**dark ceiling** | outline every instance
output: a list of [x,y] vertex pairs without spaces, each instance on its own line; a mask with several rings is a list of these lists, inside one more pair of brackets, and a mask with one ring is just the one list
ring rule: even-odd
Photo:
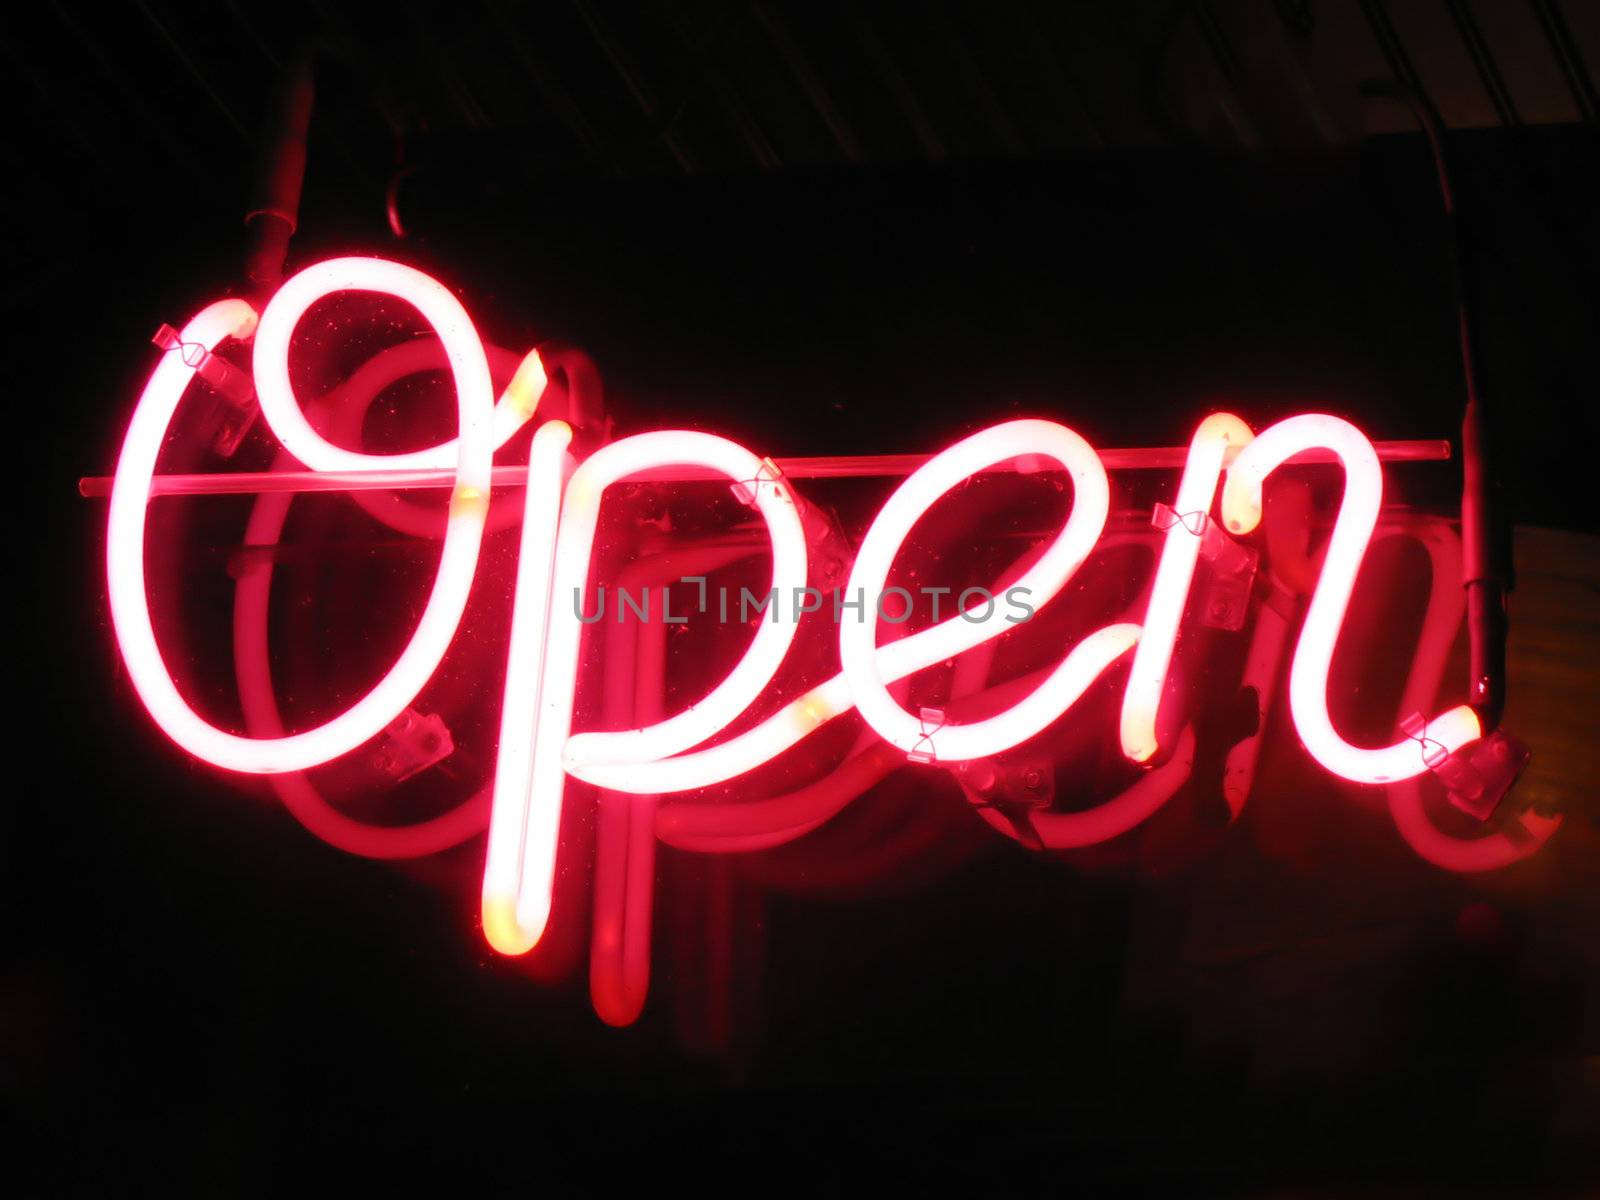
[[[1413,127],[1403,109],[1362,100],[1358,85],[1371,78],[1398,78],[1428,97],[1451,129],[1595,121],[1595,63],[1600,60],[1600,5],[1574,0],[1144,0],[993,5],[952,0],[918,6],[719,0],[674,4],[583,0],[524,6],[492,0],[385,7],[377,18],[318,3],[184,5],[154,0],[119,6],[60,0],[27,16],[35,30],[8,42],[9,70],[31,93],[35,129],[99,165],[99,174],[178,172],[196,183],[215,173],[216,150],[251,139],[277,70],[310,41],[326,49],[348,76],[349,93],[393,131],[401,162],[419,137],[511,130],[542,166],[621,176],[935,160],[1177,145],[1247,150],[1326,147]],[[356,116],[329,138],[365,167],[372,154]]]

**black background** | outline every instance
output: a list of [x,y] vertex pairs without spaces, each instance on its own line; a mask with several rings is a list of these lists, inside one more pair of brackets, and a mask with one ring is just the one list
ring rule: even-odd
[[[1408,864],[1378,819],[1307,866],[1238,847],[1166,880],[1042,861],[1005,842],[932,886],[842,903],[776,902],[760,931],[765,969],[744,986],[747,1027],[727,1056],[686,1052],[657,997],[637,1029],[609,1031],[588,1013],[582,980],[541,986],[490,956],[471,925],[477,843],[416,872],[356,861],[314,843],[287,816],[166,745],[118,678],[100,576],[104,505],[76,497],[77,477],[109,471],[160,320],[176,322],[236,278],[247,144],[150,127],[151,147],[177,138],[199,172],[108,170],[35,93],[11,156],[10,331],[21,478],[14,486],[17,612],[5,988],[6,1083],[48,1194],[79,1177],[145,1176],[183,1191],[490,1176],[527,1189],[682,1173],[754,1190],[809,1176],[998,1185],[1163,1175],[1212,1185],[1584,1177],[1592,1166],[1575,1120],[1594,1112],[1593,921],[1512,902],[1486,944],[1460,915],[1488,893]],[[393,254],[452,282],[491,339],[512,347],[555,336],[587,346],[603,368],[619,430],[706,424],[772,454],[927,451],[980,424],[1024,411],[1059,416],[1099,445],[1180,444],[1200,411],[1224,402],[1256,423],[1319,407],[1355,418],[1373,437],[1451,437],[1462,397],[1438,195],[1425,142],[1399,134],[1345,149],[1232,155],[1194,148],[622,180],[569,170],[538,177],[513,133],[438,139],[405,195],[408,240],[393,242],[370,178],[316,142],[294,266],[341,250]],[[1592,126],[1456,133],[1452,143],[1508,493],[1519,521],[1591,532],[1596,146]],[[1197,964],[1184,913],[1231,914],[1263,905],[1288,907],[1261,954]],[[1353,935],[1376,910],[1398,914],[1374,942]]]

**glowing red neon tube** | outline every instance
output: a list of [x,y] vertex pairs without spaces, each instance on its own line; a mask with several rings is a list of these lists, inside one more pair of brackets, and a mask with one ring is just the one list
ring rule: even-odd
[[[521,360],[497,403],[483,346],[463,307],[443,285],[410,268],[376,259],[344,258],[316,264],[286,282],[260,317],[242,300],[220,301],[197,314],[153,372],[133,414],[112,485],[106,563],[114,629],[134,687],[159,727],[194,756],[231,770],[279,776],[282,796],[320,836],[360,853],[418,853],[471,836],[482,809],[468,808],[426,828],[369,835],[328,808],[298,774],[339,757],[378,734],[426,685],[453,639],[471,587],[486,521],[495,450],[533,416],[546,381],[537,353]],[[1005,710],[964,724],[902,709],[887,686],[949,659],[975,663],[1010,625],[973,617],[977,604],[934,626],[879,645],[876,612],[900,548],[921,517],[963,480],[997,468],[1066,471],[1075,489],[1070,516],[1040,554],[1010,580],[1036,609],[1061,593],[1102,540],[1110,501],[1104,461],[1076,432],[1049,420],[1015,420],[987,428],[926,459],[894,458],[909,473],[868,526],[844,591],[860,605],[859,619],[839,622],[840,671],[732,737],[723,736],[767,691],[791,645],[798,620],[760,621],[739,663],[700,701],[642,727],[573,733],[571,726],[593,544],[603,492],[618,481],[684,473],[736,483],[764,521],[772,558],[771,593],[782,606],[806,587],[808,547],[792,482],[771,460],[713,434],[669,430],[622,439],[573,464],[570,427],[553,420],[534,431],[527,468],[502,468],[527,481],[482,892],[484,935],[499,952],[521,954],[538,942],[548,920],[566,776],[631,796],[652,797],[709,786],[752,771],[852,707],[897,754],[925,762],[960,762],[993,755],[1026,741],[1061,717],[1114,662],[1134,652],[1118,730],[1126,758],[1146,764],[1171,756],[1122,795],[1086,813],[1038,813],[1034,824],[1045,846],[1080,846],[1121,834],[1148,817],[1186,780],[1196,754],[1191,728],[1160,746],[1161,709],[1199,554],[1198,526],[1207,521],[1222,479],[1222,525],[1243,537],[1260,523],[1263,483],[1280,465],[1313,457],[1342,464],[1346,488],[1290,668],[1290,713],[1309,754],[1334,774],[1360,783],[1410,782],[1427,771],[1431,751],[1454,752],[1482,735],[1476,716],[1462,704],[1427,722],[1420,734],[1377,749],[1350,745],[1331,724],[1326,697],[1329,667],[1383,498],[1379,455],[1356,427],[1328,414],[1294,416],[1254,436],[1241,419],[1219,412],[1194,433],[1143,620],[1114,623],[1088,635]],[[433,589],[410,641],[383,679],[346,711],[309,731],[284,733],[272,698],[265,640],[267,571],[241,579],[234,635],[247,723],[257,737],[223,731],[194,713],[166,668],[151,625],[144,575],[145,524],[159,451],[196,368],[225,341],[254,338],[254,373],[264,419],[287,453],[311,470],[282,489],[365,486],[381,470],[384,487],[435,483],[443,470],[452,489]],[[456,384],[458,437],[409,454],[376,455],[340,448],[314,430],[288,380],[288,352],[296,327],[319,299],[349,290],[389,294],[415,307],[431,326]],[[868,734],[834,780],[776,799],[742,832],[686,812],[630,822],[626,836],[664,836],[704,849],[756,848],[799,836],[893,767]],[[639,912],[621,891],[607,901],[605,926],[631,948],[596,953],[596,980],[614,1019],[627,1020],[643,996]],[[1482,869],[1520,857],[1526,846],[1491,840],[1457,846],[1425,826],[1414,784],[1390,793],[1396,822],[1419,854],[1454,869]],[[374,371],[336,412],[335,429],[358,427],[366,384],[417,368],[410,348]],[[1442,650],[1420,655],[1407,695],[1423,703],[1435,689]],[[437,518],[382,505],[378,516],[403,530],[430,535]],[[276,541],[284,512],[278,506],[252,517],[252,530]],[[1536,846],[1556,825],[1524,821]],[[1247,781],[1251,764],[1230,760],[1230,779]],[[1279,643],[1279,629],[1252,662]],[[1443,630],[1450,611],[1429,620]]]
[[1382,470],[1370,443],[1353,425],[1330,415],[1310,414],[1286,419],[1262,432],[1237,457],[1228,470],[1223,499],[1224,520],[1230,532],[1244,534],[1261,522],[1263,481],[1286,460],[1308,447],[1323,447],[1337,454],[1345,470],[1345,491],[1295,653],[1290,680],[1290,704],[1296,727],[1308,751],[1330,772],[1359,783],[1384,783],[1412,778],[1430,770],[1425,755],[1429,742],[1450,754],[1483,734],[1473,709],[1462,704],[1427,722],[1420,739],[1406,739],[1383,748],[1361,749],[1345,741],[1334,728],[1328,712],[1326,691],[1329,669],[1351,595],[1381,507]]
[[[283,285],[257,329],[256,314],[243,301],[225,301],[208,307],[184,328],[179,338],[192,352],[166,354],[153,373],[134,413],[118,464],[108,525],[107,574],[113,623],[132,682],[152,716],[174,741],[200,758],[231,770],[263,774],[297,771],[337,758],[376,735],[409,704],[438,666],[461,618],[475,569],[490,487],[493,392],[481,345],[463,308],[446,289],[420,272],[376,259],[339,259],[309,269]],[[455,458],[457,480],[434,586],[411,640],[383,680],[351,708],[310,731],[261,740],[228,733],[201,719],[180,694],[163,661],[151,627],[144,577],[144,525],[155,461],[175,411],[201,360],[225,339],[257,335],[256,359],[263,414],[285,447],[313,468],[330,469],[387,461],[385,456],[352,455],[329,445],[311,429],[287,385],[287,347],[294,324],[315,299],[341,289],[380,291],[413,303],[435,327],[449,355],[457,391],[461,430],[456,444],[421,452],[430,466],[448,454]],[[262,353],[262,333],[270,336],[278,358]]]
[[[672,431],[638,435],[606,446],[580,465],[565,489],[551,563],[524,560],[519,570],[518,601],[531,603],[537,616],[528,619],[527,642],[542,633],[543,660],[534,679],[533,649],[524,646],[507,671],[507,693],[519,712],[528,691],[536,697],[531,722],[504,728],[492,826],[516,821],[501,809],[522,807],[519,870],[514,886],[508,860],[511,837],[498,844],[491,833],[491,860],[485,876],[483,907],[485,934],[502,953],[521,953],[536,944],[548,919],[567,753],[577,742],[570,734],[584,606],[601,497],[607,486],[655,467],[684,464],[703,467],[750,486],[752,502],[765,520],[772,546],[772,595],[790,598],[806,585],[806,539],[790,489],[763,477],[766,467],[756,455],[728,440],[701,433]],[[634,785],[625,790],[648,793],[658,761],[704,741],[727,727],[769,684],[794,637],[796,621],[762,621],[741,662],[706,696],[676,715],[641,729],[584,735],[582,744],[594,761],[603,761]],[[545,523],[539,531],[524,523],[524,546],[542,554],[554,508],[546,491],[529,486],[529,517]],[[539,601],[542,588],[548,588],[549,601]],[[523,747],[531,731],[531,756]]]
[[1148,762],[1158,751],[1157,722],[1184,607],[1188,599],[1200,551],[1201,535],[1214,499],[1227,450],[1248,444],[1252,436],[1249,426],[1232,414],[1218,413],[1206,418],[1194,435],[1181,479],[1172,522],[1168,527],[1123,703],[1120,731],[1122,750],[1131,761]]
[[[976,722],[952,725],[912,716],[887,693],[886,681],[910,672],[883,672],[875,635],[885,584],[895,555],[918,519],[944,494],[979,471],[1008,459],[1044,457],[1070,474],[1075,490],[1072,514],[1052,545],[1015,585],[1037,606],[1050,601],[1067,583],[1098,542],[1109,507],[1109,491],[1103,467],[1089,444],[1068,428],[1048,421],[1022,420],[991,427],[952,446],[910,475],[885,504],[862,541],[847,587],[850,597],[862,599],[867,619],[840,622],[839,645],[843,675],[862,718],[889,743],[927,760],[956,762],[988,756],[1025,741],[1055,721],[1115,659],[1132,647],[1139,635],[1138,625],[1114,625],[1095,632],[1072,650],[1038,688],[1006,711]],[[995,635],[992,597],[985,617],[975,622],[968,611],[884,649],[882,659],[907,656],[915,645],[927,663],[954,657]]]

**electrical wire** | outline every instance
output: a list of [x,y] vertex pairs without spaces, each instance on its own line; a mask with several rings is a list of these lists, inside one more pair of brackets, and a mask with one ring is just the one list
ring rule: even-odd
[[1489,461],[1487,418],[1478,373],[1468,263],[1462,248],[1459,210],[1445,149],[1443,124],[1435,108],[1417,89],[1395,79],[1362,84],[1361,94],[1402,104],[1414,115],[1429,143],[1443,203],[1457,322],[1457,333],[1466,398],[1461,427],[1463,474],[1461,511],[1463,546],[1462,579],[1467,599],[1470,658],[1469,701],[1487,735],[1497,729],[1504,710],[1506,686],[1507,595],[1512,585],[1509,528],[1493,485]]

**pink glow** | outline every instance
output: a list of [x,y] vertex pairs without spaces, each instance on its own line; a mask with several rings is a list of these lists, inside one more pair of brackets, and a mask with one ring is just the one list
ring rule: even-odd
[[[623,1025],[637,1017],[647,989],[655,841],[714,854],[767,849],[812,831],[907,760],[957,763],[1001,753],[1055,723],[1108,668],[1133,653],[1120,719],[1120,745],[1129,760],[1156,765],[1125,792],[1085,812],[1033,814],[1038,840],[1052,850],[1090,845],[1124,834],[1154,814],[1188,779],[1197,755],[1191,726],[1160,745],[1170,674],[1201,546],[1192,524],[1211,511],[1221,478],[1223,525],[1242,537],[1260,523],[1263,482],[1285,462],[1336,461],[1344,467],[1346,488],[1292,662],[1289,706],[1304,746],[1324,768],[1355,783],[1384,783],[1399,832],[1423,858],[1453,870],[1487,870],[1527,856],[1560,822],[1525,815],[1520,836],[1449,837],[1422,810],[1423,744],[1410,737],[1373,750],[1350,745],[1333,727],[1326,700],[1329,667],[1382,502],[1380,455],[1354,426],[1326,414],[1291,417],[1254,437],[1241,419],[1219,412],[1200,424],[1187,450],[1097,452],[1075,432],[1050,420],[1017,420],[989,427],[934,455],[788,460],[782,466],[713,434],[670,430],[624,438],[574,464],[571,427],[553,420],[534,430],[527,467],[493,466],[493,452],[533,417],[547,380],[537,352],[501,365],[512,381],[496,404],[485,350],[465,310],[447,289],[417,270],[372,258],[319,262],[286,282],[261,316],[237,299],[206,307],[180,333],[187,350],[162,356],[135,409],[112,482],[106,560],[113,626],[133,685],[160,728],[195,757],[231,770],[268,775],[288,808],[317,836],[354,853],[386,857],[426,854],[464,841],[488,824],[481,908],[485,939],[500,954],[526,954],[549,923],[567,776],[602,787],[596,853],[591,992],[604,1020]],[[248,737],[209,725],[182,698],[155,642],[144,578],[145,515],[153,495],[260,490],[248,540],[276,543],[294,492],[333,489],[364,493],[358,502],[398,531],[443,539],[433,588],[409,644],[375,687],[344,713],[313,729],[287,734],[273,696],[267,637],[269,558],[241,570],[234,612],[235,659]],[[647,622],[628,651],[630,679],[607,678],[606,731],[571,732],[595,534],[604,491],[621,480],[721,479],[740,486],[765,525],[773,589],[783,606],[807,584],[808,545],[793,479],[906,474],[867,530],[843,591],[866,607],[839,620],[839,672],[733,736],[724,736],[768,691],[795,638],[799,614],[759,621],[741,659],[707,695],[669,716],[661,712],[665,630]],[[1122,467],[1184,467],[1142,624],[1121,621],[1094,631],[1038,675],[989,688],[988,671],[999,634],[1026,627],[964,614],[882,644],[873,611],[906,538],[950,490],[990,470],[1066,471],[1073,481],[1073,506],[1062,528],[1003,575],[1037,609],[1060,594],[1095,549],[1105,549],[1111,456]],[[472,584],[495,482],[527,483],[521,507],[496,510],[496,526],[522,520],[494,781],[451,812],[410,827],[365,826],[334,810],[303,775],[377,736],[426,686],[455,636]],[[335,440],[358,442],[362,412],[387,382],[444,360],[455,379],[458,437],[410,454],[376,455],[341,448],[315,431],[289,383],[288,352],[297,326],[317,300],[346,290],[385,293],[416,307],[438,335],[438,345],[393,347],[362,367],[326,404]],[[279,463],[310,468],[235,476],[156,477],[158,455],[200,357],[224,343],[251,340],[262,415],[284,448]],[[835,770],[796,791],[747,804],[662,803],[656,798],[726,782],[758,768],[854,707],[867,728]],[[1458,550],[1433,540],[1436,587],[1406,697],[1418,709],[1433,702],[1460,610]],[[985,693],[990,714],[967,722],[905,711],[889,685],[953,660],[952,717],[965,697]],[[1266,706],[1290,632],[1277,612],[1259,618],[1245,672]],[[1473,710],[1457,705],[1427,723],[1424,739],[1449,753],[1481,736]],[[1228,757],[1223,790],[1236,816],[1253,776],[1260,735],[1238,743]],[[378,489],[451,486],[449,512],[427,510]],[[1435,457],[1436,443],[1396,443],[1396,458]],[[717,546],[712,567],[758,550]],[[672,550],[671,568],[710,569]]]
[[[606,789],[643,794],[661,794],[699,789],[735,779],[788,750],[816,730],[855,707],[855,693],[842,671],[796,698],[753,727],[708,748],[658,760],[647,774],[568,756],[567,770],[576,777]],[[1036,724],[1035,733],[1051,721],[1138,638],[1138,625],[1118,624],[1094,632],[1075,648],[1051,679],[996,726],[986,724],[987,736],[1013,736]],[[1000,620],[970,622],[959,614],[937,625],[874,649],[875,670],[885,686],[944,661],[975,650],[1015,627]],[[1109,503],[1103,474],[1099,475],[1099,514],[1074,504],[1073,518],[1029,570],[1007,575],[1000,588],[1028,587],[1033,605],[1044,604],[1058,593],[1098,539]],[[1091,478],[1086,487],[1094,494],[1094,469],[1081,456],[1078,461]],[[922,737],[920,725],[908,745],[890,742],[905,752]],[[1017,422],[1022,425],[1039,425],[1075,434],[1049,422]],[[852,579],[845,588],[851,596],[861,584]],[[948,475],[952,460],[946,460],[939,469]],[[841,631],[854,624],[853,618],[841,622]],[[917,470],[930,466],[942,456],[935,456]],[[1086,537],[1086,520],[1094,522]],[[860,626],[871,637],[871,625]]]
[[[285,290],[314,271],[317,290],[300,287],[301,308],[346,279],[412,300],[426,315],[447,323],[441,333],[455,369],[461,432],[454,449],[458,478],[433,589],[410,642],[385,677],[360,701],[323,725],[290,736],[256,739],[222,731],[199,717],[182,698],[160,654],[151,624],[144,578],[144,531],[152,474],[166,431],[195,371],[192,354],[166,353],[157,365],[136,408],[119,459],[111,500],[107,539],[107,576],[113,622],[130,678],[152,717],[174,741],[201,759],[228,769],[259,774],[299,771],[335,759],[376,735],[412,701],[435,671],[458,626],[474,574],[488,500],[493,449],[489,439],[492,391],[482,350],[464,310],[442,287],[420,273],[376,260],[334,260],[347,266],[332,275],[313,268],[285,284]],[[225,301],[208,307],[185,327],[180,339],[209,353],[226,338],[244,339],[257,332],[258,371],[261,355],[255,312],[243,301]],[[295,437],[305,434],[320,443],[289,394],[291,414],[277,413]],[[282,331],[284,360],[281,373],[287,390],[287,338],[293,324]],[[377,264],[371,268],[349,268],[352,263]],[[358,456],[369,462],[383,456]]]
[[[1315,446],[1335,452],[1345,469],[1345,492],[1296,649],[1290,677],[1290,708],[1303,743],[1316,760],[1336,775],[1359,783],[1385,783],[1412,778],[1429,770],[1420,740],[1407,738],[1383,748],[1367,749],[1350,745],[1335,731],[1326,706],[1328,673],[1348,604],[1382,504],[1382,470],[1370,442],[1351,424],[1331,415],[1311,414],[1289,418],[1265,430],[1239,454],[1228,470],[1222,507],[1227,528],[1238,535],[1251,532],[1262,517],[1262,485],[1267,476],[1293,455]],[[1483,735],[1472,709],[1462,704],[1428,721],[1421,736],[1450,753]]]
[[[1515,818],[1515,827],[1463,838],[1441,830],[1428,815],[1423,802],[1424,775],[1392,783],[1386,789],[1390,813],[1401,836],[1418,856],[1439,868],[1460,873],[1478,873],[1502,869],[1535,854],[1562,824],[1562,816],[1543,816],[1529,809]],[[1416,538],[1428,550],[1432,571],[1429,598],[1418,648],[1401,699],[1400,718],[1434,703],[1465,606],[1463,591],[1456,583],[1461,573],[1461,544],[1454,532],[1429,521],[1402,525],[1402,534]]]
[[[358,444],[370,409],[389,385],[420,372],[449,370],[450,362],[442,344],[425,338],[392,345],[369,358],[321,402],[330,411],[327,428],[337,444]],[[536,411],[543,389],[544,371],[537,351],[530,351],[519,360],[516,355],[496,347],[484,347],[492,373],[509,379],[496,410],[496,451],[516,428],[504,429],[500,414],[511,411]],[[446,528],[446,511],[437,503],[417,503],[394,491],[379,491],[350,487],[350,499],[376,519],[407,536],[435,539],[442,537]],[[494,533],[520,520],[522,506],[506,496],[489,510],[484,534]],[[368,477],[389,472],[317,473],[321,479]],[[498,494],[508,468],[496,467],[491,474],[491,485]],[[528,467],[518,467],[522,483],[526,483]],[[444,472],[448,486],[454,486],[454,472]],[[421,469],[399,474],[414,476],[424,474]],[[280,478],[294,474],[287,470],[273,473]]]
[[289,380],[289,352],[292,336],[307,310],[320,299],[343,292],[364,291],[394,296],[412,305],[425,317],[443,344],[461,399],[461,440],[476,443],[487,434],[494,449],[504,444],[533,414],[547,381],[536,352],[526,358],[503,397],[495,405],[484,350],[468,314],[451,292],[426,274],[401,264],[375,258],[351,257],[326,260],[304,269],[283,284],[263,311],[255,336],[253,367],[262,414],[284,448],[309,469],[326,472],[392,469],[458,468],[457,484],[488,489],[487,469],[469,476],[460,469],[477,458],[460,454],[455,440],[404,454],[374,455],[342,449],[329,443],[311,427]]
[[[248,494],[266,492],[313,492],[448,488],[456,481],[453,468],[324,472],[286,469],[265,472],[161,473],[152,478],[151,497]],[[924,464],[931,455],[870,455],[780,458],[773,459],[785,477],[795,480],[902,477]],[[1097,452],[1106,471],[1178,470],[1186,463],[1186,447],[1106,448]],[[1403,440],[1372,443],[1381,461],[1404,463],[1443,462],[1451,460],[1450,443],[1437,440]],[[495,489],[522,486],[529,476],[526,465],[497,465],[492,476]],[[669,468],[642,476],[656,482],[680,482],[714,477],[702,470]],[[109,497],[113,476],[87,476],[79,479],[79,494],[85,498]],[[1313,449],[1291,460],[1296,465],[1337,461],[1336,455]],[[349,387],[367,370],[389,355],[411,348],[403,344],[380,354],[347,382]]]
[[1177,738],[1172,756],[1164,763],[1146,773],[1118,796],[1083,812],[1045,812],[1032,815],[1031,823],[1042,844],[1049,849],[1074,849],[1099,844],[1128,832],[1156,813],[1190,777],[1195,755],[1195,738],[1191,726],[1185,726]]
[[[488,822],[491,790],[485,786],[448,812],[410,825],[373,824],[354,819],[329,803],[303,771],[268,775],[268,782],[290,813],[318,838],[348,853],[380,859],[417,858],[446,850],[482,833]],[[235,591],[233,622],[234,660],[241,706],[247,732],[254,737],[282,737],[285,732],[273,684],[269,638],[269,605],[275,564],[271,553],[246,555],[240,562]],[[243,537],[247,546],[274,547],[281,537],[293,495],[281,492],[258,495]]]
[[[905,711],[888,693],[876,640],[876,614],[893,560],[915,523],[947,492],[980,471],[1013,458],[1048,459],[1071,475],[1075,495],[1069,520],[1045,553],[1018,581],[1035,609],[1055,596],[1086,559],[1101,535],[1109,506],[1109,491],[1103,467],[1089,444],[1066,427],[1048,421],[1022,420],[991,427],[950,447],[909,476],[884,505],[861,543],[845,592],[864,598],[866,619],[841,621],[839,643],[842,672],[863,719],[888,742],[909,753],[926,753],[931,760],[954,762],[990,755],[1026,740],[1057,719],[1117,657],[1133,646],[1138,637],[1138,626],[1114,625],[1088,636],[1036,690],[1005,712],[969,724],[942,724],[933,732],[926,721]],[[884,650],[883,659],[916,642],[934,661],[953,657],[1004,631],[1004,623],[994,620],[991,606],[990,619],[974,621],[966,612]]]
[[[320,839],[351,854],[382,859],[417,858],[441,852],[482,833],[488,824],[493,785],[481,787],[462,803],[437,816],[404,826],[355,820],[328,802],[305,772],[287,772],[268,776],[270,785],[291,814]],[[272,554],[245,555],[238,567],[234,611],[234,660],[246,731],[253,737],[282,737],[285,732],[273,685],[269,639],[269,604],[275,567]],[[367,410],[386,386],[415,372],[448,368],[443,346],[436,341],[420,340],[396,344],[374,355],[324,399],[334,436],[357,440]],[[394,493],[351,489],[351,498],[374,517],[411,536],[439,539],[447,530],[447,512],[439,506],[420,506]],[[296,491],[274,487],[257,492],[243,540],[247,546],[267,548],[278,544]],[[527,376],[527,363],[538,361],[536,351],[522,358],[489,346],[490,364],[512,380]],[[490,508],[486,533],[521,518],[521,504],[504,503]],[[267,480],[295,479],[294,458],[281,449],[273,472],[264,473]],[[318,481],[349,479],[352,473],[315,474]],[[525,484],[528,467],[518,467]],[[362,477],[390,472],[361,472]],[[454,472],[441,472],[451,483]]]
[[[595,1013],[609,1025],[629,1025],[640,1015],[648,995],[656,865],[656,797],[599,792],[597,798],[590,966],[590,994]],[[606,631],[607,664],[632,666],[632,687],[609,687],[604,695],[605,717],[609,725],[660,719],[667,688],[667,624],[661,620],[632,623],[613,622]],[[647,574],[650,565],[640,563],[622,572],[624,577]],[[667,603],[667,586],[652,588],[655,601]]]
[[[538,428],[530,452],[530,482],[527,489],[504,687],[498,754],[482,890],[482,921],[486,939],[502,954],[521,954],[531,949],[543,931],[553,874],[559,802],[540,804],[532,794],[533,748],[538,728],[548,631],[551,623],[551,592],[564,464],[573,430],[563,422],[552,421]],[[518,919],[518,901],[526,886],[542,897],[543,912],[534,928]]]
[[1133,762],[1147,762],[1156,755],[1158,747],[1158,716],[1167,684],[1168,672],[1200,552],[1202,526],[1210,513],[1227,451],[1247,444],[1253,436],[1247,424],[1229,413],[1216,413],[1204,420],[1194,435],[1174,506],[1175,521],[1168,527],[1122,706],[1120,734],[1123,753]]
[[[769,685],[797,630],[793,620],[762,621],[740,663],[704,698],[674,716],[638,729],[571,736],[571,721],[592,551],[602,493],[613,483],[656,467],[690,464],[714,471],[735,483],[763,478],[762,460],[729,440],[694,432],[670,431],[638,435],[603,447],[578,468],[565,489],[549,582],[548,620],[531,726],[531,754],[523,774],[521,763],[529,738],[519,725],[517,745],[507,756],[518,772],[503,785],[497,780],[496,821],[502,806],[525,808],[520,840],[520,875],[514,897],[506,892],[500,858],[492,858],[485,876],[485,929],[495,922],[496,947],[516,954],[537,944],[548,917],[565,776],[578,763],[605,764],[630,786],[614,788],[639,794],[671,790],[653,786],[662,760],[722,732]],[[780,596],[791,596],[806,583],[806,539],[790,488],[765,481],[753,489],[753,503],[765,520],[772,547],[772,589]]]

